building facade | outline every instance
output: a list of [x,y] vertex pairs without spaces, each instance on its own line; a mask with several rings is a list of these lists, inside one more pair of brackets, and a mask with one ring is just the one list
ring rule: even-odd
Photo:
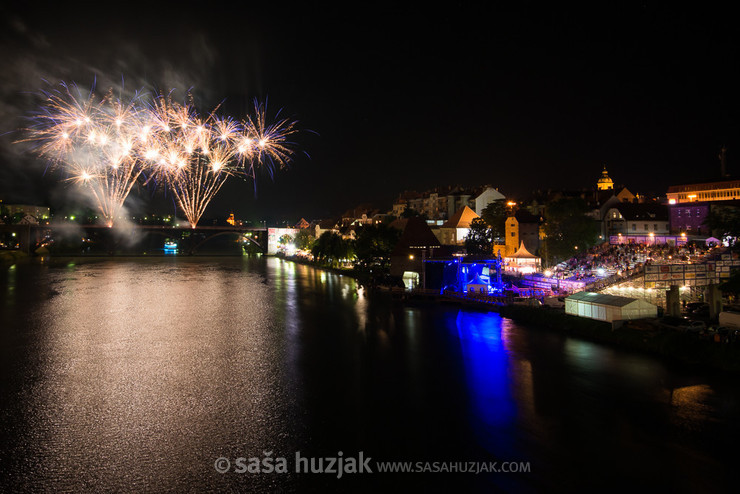
[[670,186],[666,194],[668,199],[669,204],[679,204],[695,202],[724,201],[740,199],[740,180],[726,180],[720,181]]
[[536,253],[540,246],[540,228],[541,222],[540,217],[536,216],[525,210],[519,210],[511,216],[507,218],[505,226],[505,256],[513,255],[520,247],[522,243],[529,252]]
[[451,218],[444,223],[435,233],[442,245],[463,245],[466,236],[468,235],[471,224],[474,219],[479,217],[472,209],[467,206],[463,206],[454,213]]
[[615,204],[607,210],[604,220],[607,235],[630,234],[664,235],[670,232],[668,209],[665,205],[657,204],[635,204],[624,203],[620,204]]

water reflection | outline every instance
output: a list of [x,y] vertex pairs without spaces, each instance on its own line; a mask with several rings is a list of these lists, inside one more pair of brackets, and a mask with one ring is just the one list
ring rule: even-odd
[[[532,476],[493,477],[496,486],[507,490],[602,487],[624,480],[638,486],[659,471],[664,489],[711,489],[722,485],[727,471],[717,452],[737,442],[740,393],[732,382],[668,366],[657,360],[518,325],[495,314],[439,305],[411,307],[363,290],[353,279],[272,258],[204,260],[176,258],[24,265],[0,271],[0,364],[3,370],[0,461],[12,490],[157,490],[160,485],[178,491],[293,489],[306,479],[216,475],[212,459],[274,451],[288,454],[298,450],[326,455],[339,451],[369,451],[381,459],[526,460],[533,462]],[[353,488],[321,480],[321,487]]]
[[512,444],[510,430],[517,413],[517,407],[511,392],[512,377],[510,373],[509,355],[502,337],[502,318],[496,314],[490,313],[459,311],[455,317],[454,326],[457,331],[465,372],[466,381],[470,394],[472,419],[474,428],[479,428],[480,437],[488,440],[487,448],[502,455],[512,450]]

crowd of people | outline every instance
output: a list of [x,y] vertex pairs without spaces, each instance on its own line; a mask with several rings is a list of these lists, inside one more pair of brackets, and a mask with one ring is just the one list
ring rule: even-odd
[[696,263],[706,259],[713,252],[712,248],[699,244],[691,243],[681,246],[666,244],[614,244],[604,243],[557,265],[552,271],[552,276],[564,280],[578,280],[589,284],[605,278],[616,277],[626,278],[632,275],[640,273],[645,265],[652,264]]

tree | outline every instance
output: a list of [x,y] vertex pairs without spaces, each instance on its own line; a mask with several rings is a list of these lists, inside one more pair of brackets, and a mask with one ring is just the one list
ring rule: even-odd
[[298,231],[295,236],[294,241],[295,247],[300,250],[309,250],[315,241],[315,237],[311,234],[311,230],[307,228],[303,228]]
[[471,223],[468,235],[465,238],[464,242],[468,254],[475,255],[485,255],[492,254],[493,239],[494,239],[492,230],[483,218],[475,218]]
[[351,241],[344,240],[341,235],[328,231],[322,234],[313,245],[312,249],[312,253],[315,259],[320,262],[335,267],[337,267],[342,260],[350,260],[354,258],[354,247]]
[[545,233],[546,261],[554,263],[573,257],[576,253],[585,251],[592,246],[596,244],[598,236],[598,226],[596,221],[586,215],[589,211],[586,202],[580,198],[563,198],[547,205],[545,212]]
[[501,239],[505,238],[505,226],[506,220],[509,215],[506,208],[505,202],[502,200],[496,200],[488,204],[481,212],[481,217],[490,228],[493,239],[499,238]]
[[740,237],[740,208],[733,206],[718,206],[712,205],[705,223],[712,231],[712,235],[722,240],[728,239],[732,242],[733,250],[740,249],[740,242],[735,241]]
[[389,271],[390,265],[390,256],[398,241],[401,235],[401,231],[384,223],[372,225],[365,225],[358,229],[355,244],[355,250],[357,258],[357,264],[360,269],[375,269],[378,274]]

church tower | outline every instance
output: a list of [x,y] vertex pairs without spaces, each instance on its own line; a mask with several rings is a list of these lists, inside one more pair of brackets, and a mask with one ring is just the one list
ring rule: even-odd
[[601,191],[602,190],[609,190],[614,188],[612,179],[608,175],[608,173],[604,164],[604,168],[601,176],[597,182],[597,189]]

